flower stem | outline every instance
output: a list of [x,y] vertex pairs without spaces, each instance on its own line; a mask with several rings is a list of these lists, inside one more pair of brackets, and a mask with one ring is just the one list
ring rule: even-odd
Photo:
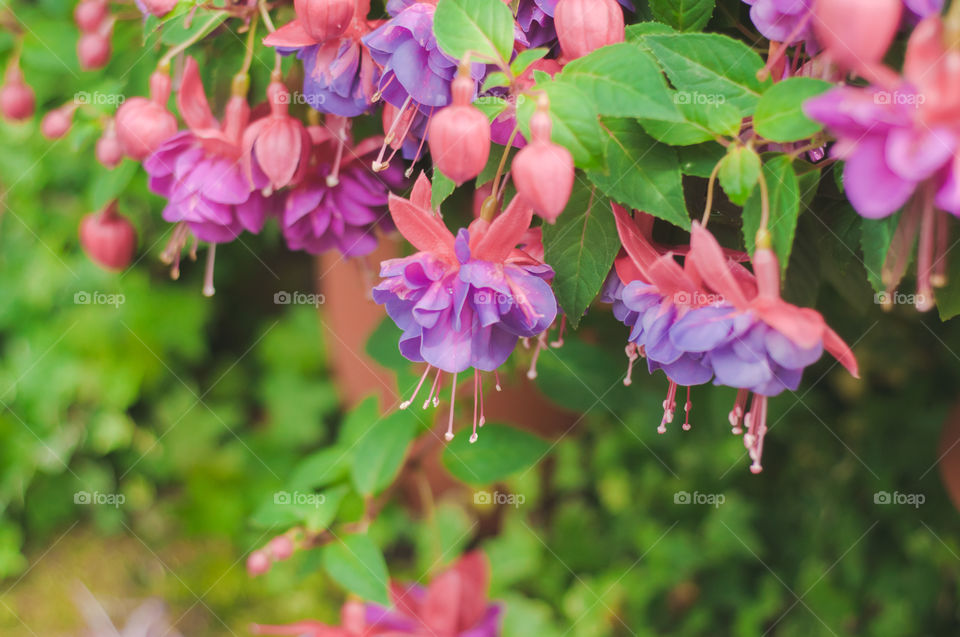
[[514,127],[505,147],[495,176],[491,194],[487,201],[495,203],[488,205],[485,202],[481,216],[484,220],[492,221],[496,211],[496,207],[495,202],[499,200],[501,179],[503,175],[509,153],[512,147],[517,134],[519,133],[519,129]]
[[701,225],[706,228],[711,214],[716,182],[718,174],[722,161],[716,164],[709,178],[708,183],[705,209],[703,215]]

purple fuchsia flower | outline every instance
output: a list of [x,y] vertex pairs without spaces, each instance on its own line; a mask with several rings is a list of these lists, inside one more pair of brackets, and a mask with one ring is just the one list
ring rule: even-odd
[[906,270],[914,242],[919,234],[917,308],[924,311],[933,308],[933,287],[945,284],[947,250],[949,243],[948,227],[937,219],[937,209],[960,217],[960,97],[960,88],[955,79],[955,69],[960,67],[960,53],[948,49],[944,43],[944,26],[939,16],[933,16],[918,24],[908,43],[903,77],[890,87],[838,87],[805,103],[804,110],[808,116],[823,123],[837,139],[832,150],[833,157],[844,159],[844,192],[859,214],[867,218],[884,218],[906,207],[883,272],[883,280],[892,293]]
[[255,163],[249,177],[244,169],[242,137],[250,116],[250,110],[243,96],[235,95],[228,100],[222,125],[213,117],[206,99],[195,59],[188,57],[177,98],[179,110],[190,129],[178,133],[162,144],[145,160],[144,167],[150,177],[149,189],[169,200],[162,214],[166,221],[176,224],[172,237],[164,253],[164,259],[173,264],[172,274],[178,277],[180,252],[191,234],[209,244],[204,291],[209,296],[213,294],[213,268],[216,244],[233,241],[244,230],[255,233],[260,231],[275,202],[275,198],[268,199],[260,192],[269,185],[269,180]]
[[[516,247],[531,237],[527,233],[534,212],[517,197],[492,223],[478,218],[454,236],[430,208],[431,184],[421,173],[409,200],[390,195],[389,207],[397,228],[419,252],[409,257],[384,261],[381,266],[382,282],[374,288],[373,297],[403,331],[399,344],[400,352],[411,361],[429,363],[411,399],[400,405],[403,409],[411,405],[432,367],[438,371],[425,406],[437,402],[442,371],[453,374],[451,396],[455,395],[457,375],[473,366],[475,403],[472,443],[477,439],[477,400],[480,407],[479,427],[483,425],[481,371],[493,372],[506,361],[520,339],[539,335],[551,325],[557,313],[557,303],[548,282],[554,271],[530,254],[538,249],[535,245],[528,251]],[[453,439],[453,401],[446,438]]]
[[787,44],[794,44],[804,41],[809,41],[813,39],[812,23],[814,0],[743,0],[746,4],[751,5],[750,16],[752,21],[759,32],[769,40]]
[[[743,440],[753,460],[751,471],[759,472],[766,426],[767,399],[787,389],[796,390],[805,367],[817,361],[825,348],[856,377],[857,367],[853,353],[814,310],[792,306],[779,297],[780,270],[775,255],[767,248],[758,248],[753,259],[755,277],[723,250],[710,233],[694,221],[690,247],[683,268],[675,261],[671,252],[661,255],[623,208],[613,206],[620,237],[630,261],[617,260],[618,275],[626,284],[614,309],[620,319],[632,328],[629,340],[636,350],[627,349],[631,362],[640,355],[647,356],[649,371],[663,370],[670,382],[659,432],[663,434],[674,415],[678,385],[688,386],[684,429],[689,429],[690,386],[710,382],[739,389],[730,420],[734,434],[743,433],[739,423],[744,419],[748,430]],[[610,294],[616,302],[617,288],[611,284]],[[745,408],[752,392],[753,396],[749,411]]]
[[335,248],[347,257],[367,255],[377,247],[376,228],[385,225],[391,229],[387,208],[389,191],[402,187],[404,179],[401,169],[394,167],[377,174],[370,173],[368,162],[370,156],[381,144],[381,138],[369,138],[354,146],[350,140],[346,121],[331,122],[327,122],[335,130],[332,135],[327,128],[315,126],[309,128],[313,143],[313,152],[306,178],[287,193],[281,220],[283,234],[289,248],[319,254]]
[[365,20],[369,10],[369,0],[360,0],[354,18],[345,32],[339,36],[320,42],[310,35],[300,19],[295,19],[267,36],[263,41],[265,45],[276,47],[281,54],[295,53],[304,65],[304,79],[303,92],[308,104],[318,111],[346,117],[356,117],[368,111],[373,105],[373,98],[381,73],[361,40],[381,22]]

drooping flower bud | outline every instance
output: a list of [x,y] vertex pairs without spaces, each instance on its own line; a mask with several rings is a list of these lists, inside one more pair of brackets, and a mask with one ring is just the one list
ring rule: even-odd
[[625,26],[623,12],[616,0],[560,0],[556,6],[554,19],[558,38],[565,56],[569,60],[582,57],[599,48],[625,40]]
[[110,37],[110,29],[102,29],[92,32],[83,33],[77,42],[77,52],[80,68],[86,71],[101,69],[109,62],[112,52]]
[[286,535],[281,535],[273,538],[269,543],[267,548],[274,560],[281,561],[288,559],[293,555],[295,547],[291,539]]
[[112,201],[100,212],[86,215],[81,222],[79,230],[80,242],[88,256],[96,263],[107,270],[122,271],[132,262],[137,242],[136,230],[128,219],[117,212],[116,202]]
[[563,211],[571,195],[575,174],[573,158],[568,150],[550,140],[552,126],[546,98],[542,97],[535,113],[531,119],[531,142],[518,152],[512,163],[513,179],[518,192],[537,213],[550,223],[554,223],[556,219]]
[[269,555],[263,550],[254,550],[248,557],[246,565],[247,571],[250,576],[258,576],[267,573],[271,567],[271,560]]
[[295,11],[299,21],[310,36],[319,42],[323,42],[339,36],[344,33],[352,21],[356,7],[355,0],[294,0]]
[[5,82],[0,89],[0,113],[9,120],[18,121],[29,119],[33,115],[35,107],[35,96],[31,87],[24,82],[23,76],[18,67],[13,66],[8,69],[5,78]]
[[863,72],[880,62],[890,45],[900,24],[903,7],[903,0],[817,0],[814,9],[814,26],[817,37],[833,60],[844,68]]
[[297,181],[307,167],[311,145],[310,136],[301,121],[287,114],[291,95],[281,81],[273,80],[267,88],[267,94],[271,112],[269,116],[260,119],[249,126],[243,134],[243,160],[248,177],[253,181],[254,164],[267,176],[273,189],[278,189]]
[[468,180],[477,177],[483,169],[489,157],[491,137],[491,126],[487,117],[478,109],[470,105],[476,85],[470,76],[468,66],[467,73],[461,72],[452,84],[452,104],[438,112],[432,119],[429,126],[428,141],[434,164],[441,172],[459,185]]
[[77,107],[76,104],[69,103],[47,113],[42,119],[40,129],[43,136],[48,139],[59,139],[66,135],[69,131],[72,125],[73,116]]
[[127,100],[119,108],[115,118],[117,135],[125,153],[133,159],[142,160],[152,153],[159,145],[177,133],[177,120],[167,109],[166,104],[170,94],[171,82],[167,74],[158,70],[151,75],[150,84],[150,98],[136,97]]
[[95,154],[98,161],[107,168],[111,169],[117,166],[123,158],[123,149],[116,133],[116,129],[112,119],[107,125],[102,135],[98,140],[95,147]]
[[179,0],[135,0],[143,13],[152,15],[158,17],[162,17],[171,11],[176,5]]
[[74,20],[77,26],[81,31],[88,32],[96,31],[108,14],[108,4],[106,0],[82,0],[77,5],[74,11]]

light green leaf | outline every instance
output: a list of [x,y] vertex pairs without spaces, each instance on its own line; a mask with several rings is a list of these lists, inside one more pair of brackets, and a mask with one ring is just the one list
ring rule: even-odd
[[[553,125],[551,138],[553,142],[565,147],[571,152],[576,166],[583,169],[602,170],[606,167],[603,154],[603,136],[594,102],[575,86],[563,82],[553,81],[538,83],[536,88],[547,93],[550,103],[550,114]],[[535,99],[525,99],[518,107],[518,122],[521,132],[529,139],[530,121],[535,109]]]
[[388,581],[388,572],[385,560],[381,552],[368,536],[358,534],[346,537],[343,542],[338,542],[326,545],[322,550],[322,562],[329,575],[344,588],[365,600],[383,604],[389,604],[387,589]]
[[691,224],[686,207],[678,158],[674,150],[657,142],[646,134],[636,122],[628,119],[604,119],[605,134],[608,138],[608,173],[588,172],[589,178],[613,200],[635,209],[641,210],[688,230]]
[[536,464],[549,449],[549,445],[541,439],[523,431],[506,425],[488,424],[481,431],[477,442],[470,444],[468,435],[458,435],[446,446],[442,458],[444,466],[458,479],[471,484],[490,484]]
[[[769,206],[770,214],[768,229],[771,235],[774,250],[779,260],[781,271],[785,271],[789,261],[794,239],[800,203],[798,181],[789,155],[764,155],[763,173],[769,193]],[[743,230],[745,242],[750,255],[754,254],[756,234],[760,227],[761,217],[761,188],[754,189],[743,210]]]
[[732,104],[722,101],[710,104],[689,102],[690,94],[673,93],[678,102],[677,107],[681,117],[680,121],[665,120],[643,117],[639,121],[646,131],[657,140],[675,146],[687,146],[713,140],[718,136],[727,137],[736,137],[741,129],[742,117],[740,110]]
[[731,146],[719,166],[718,176],[719,182],[730,201],[741,206],[745,204],[757,183],[761,167],[761,161],[759,156],[753,149],[742,146]]
[[480,92],[483,93],[495,88],[509,87],[511,81],[503,71],[495,71],[488,74],[484,80]]
[[91,187],[89,196],[92,210],[100,210],[109,202],[117,198],[127,187],[136,173],[139,166],[137,162],[125,158],[120,165],[111,170],[105,170],[101,172],[99,177],[95,179]]
[[534,48],[521,51],[510,64],[511,72],[516,76],[520,75],[532,64],[536,61],[543,58],[550,50],[547,48]]
[[709,21],[715,9],[716,0],[649,0],[650,9],[656,19],[680,31],[697,31],[703,28]]
[[784,143],[808,139],[823,129],[823,125],[807,117],[802,110],[803,102],[832,88],[833,84],[814,78],[796,77],[784,80],[775,84],[763,95],[758,104],[754,116],[754,126],[757,133],[768,140]]
[[432,183],[431,206],[434,210],[438,209],[445,200],[454,192],[456,185],[453,181],[444,175],[434,166]]
[[353,452],[353,460],[351,466],[351,479],[356,489],[363,495],[373,495],[383,490],[393,481],[400,469],[410,443],[417,431],[417,422],[411,410],[399,410],[373,423],[364,436],[360,438]]
[[572,328],[576,329],[585,311],[598,293],[620,248],[620,243],[608,199],[597,189],[577,183],[566,207],[555,225],[545,224],[543,228],[543,241],[547,262],[553,266],[556,274],[553,281],[553,286],[558,302],[563,309]]
[[440,47],[445,53],[458,60],[462,60],[468,52],[492,63],[498,63],[505,68],[510,58],[514,40],[514,20],[509,8],[500,0],[439,0],[434,15],[433,29]]

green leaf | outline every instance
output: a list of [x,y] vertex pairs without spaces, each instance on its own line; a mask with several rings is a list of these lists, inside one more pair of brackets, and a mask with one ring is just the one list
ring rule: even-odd
[[713,103],[727,101],[738,107],[746,115],[751,115],[761,95],[771,83],[757,80],[757,72],[763,68],[763,62],[759,55],[742,42],[719,34],[689,33],[685,34],[650,34],[642,36],[641,40],[657,58],[675,88],[682,94],[687,95],[690,103],[697,103],[705,100]]
[[648,21],[626,26],[625,37],[628,42],[637,42],[646,49],[646,46],[643,41],[644,36],[654,34],[669,34],[678,33],[673,28],[660,22]]
[[549,52],[549,48],[534,48],[521,51],[510,64],[511,72],[516,76],[520,75],[534,62],[544,57]]
[[94,181],[91,187],[89,196],[92,210],[100,210],[109,202],[117,198],[127,187],[136,173],[139,166],[137,162],[127,159],[112,170],[105,170],[101,172],[101,176]]
[[322,562],[329,575],[346,590],[357,595],[365,600],[383,604],[389,604],[387,589],[388,581],[388,572],[385,560],[381,552],[368,536],[359,534],[346,537],[343,542],[338,542],[326,545],[322,550]]
[[441,50],[457,60],[462,60],[468,52],[493,63],[498,63],[505,67],[510,58],[514,41],[514,20],[509,8],[500,0],[439,0],[434,15],[433,30]]
[[656,60],[636,44],[625,42],[601,48],[566,65],[557,80],[576,86],[592,99],[600,115],[619,117],[648,117],[668,121],[678,122],[683,120]]
[[677,107],[681,117],[680,121],[664,120],[646,117],[640,118],[640,123],[649,134],[659,141],[676,146],[687,146],[713,140],[718,136],[735,137],[739,134],[742,118],[740,110],[732,104],[723,101],[710,104],[704,103],[695,103],[688,101],[691,96],[687,94],[675,93],[674,97],[678,102]]
[[823,125],[807,117],[802,110],[803,102],[826,91],[835,85],[828,82],[812,78],[796,77],[778,82],[765,92],[758,103],[754,117],[754,126],[757,133],[768,140],[784,143],[808,139],[823,129]]
[[592,172],[588,173],[589,178],[612,199],[635,209],[641,210],[688,230],[691,224],[686,207],[678,158],[674,150],[657,142],[646,134],[635,121],[624,119],[604,119],[604,133],[608,138],[608,157],[609,173]]
[[[935,300],[941,320],[946,321],[960,314],[960,259],[956,258],[948,258],[947,269],[947,285],[936,290]],[[937,214],[944,214],[942,211]]]
[[547,262],[552,264],[556,274],[552,284],[558,301],[563,309],[572,328],[576,329],[585,311],[598,293],[620,248],[620,244],[613,216],[609,207],[609,200],[596,189],[577,183],[568,204],[555,225],[545,224],[543,228],[543,241]]
[[453,181],[444,175],[434,165],[432,183],[431,206],[434,210],[438,209],[445,200],[454,192],[456,185]]
[[484,81],[480,93],[486,92],[494,88],[508,87],[510,84],[510,80],[504,72],[500,71],[495,71],[488,74]]
[[654,18],[680,31],[697,31],[703,28],[709,21],[715,9],[716,0],[649,0],[649,5]]
[[[784,272],[789,262],[796,228],[800,202],[798,180],[790,156],[779,155],[765,155],[766,161],[763,166],[763,173],[769,193],[769,204],[770,214],[768,229],[772,238],[773,248],[779,260],[781,271]],[[745,243],[751,256],[754,252],[756,234],[760,227],[761,217],[761,188],[756,188],[746,203],[743,210],[743,230]]]
[[886,288],[882,280],[883,267],[901,216],[899,213],[883,219],[872,219],[862,218],[861,223],[860,245],[863,253],[863,260],[868,279],[875,292],[884,292]]
[[269,499],[263,502],[252,517],[252,522],[261,528],[288,527],[297,524],[305,524],[312,530],[321,530],[326,528],[334,519],[341,503],[348,490],[346,486],[342,485],[319,493],[307,490],[279,490],[269,495]]
[[680,161],[681,170],[683,174],[704,178],[708,178],[715,167],[725,155],[725,147],[713,141],[677,149]]
[[529,468],[539,461],[549,449],[549,445],[541,439],[523,431],[506,425],[488,424],[481,431],[477,442],[471,444],[467,435],[458,435],[445,447],[442,458],[443,464],[456,478],[471,484],[489,484],[503,479],[521,470]]
[[417,422],[411,410],[399,410],[373,423],[364,436],[360,438],[353,452],[353,460],[351,466],[351,479],[356,489],[363,495],[372,495],[380,492],[393,481],[400,469],[410,443],[417,431]]
[[[605,170],[603,138],[595,105],[579,88],[564,82],[552,81],[544,81],[536,85],[536,89],[546,91],[550,102],[550,114],[553,125],[551,138],[553,142],[565,147],[571,152],[577,167],[584,169]],[[530,121],[536,107],[534,99],[526,99],[518,105],[518,122],[522,133],[529,139]]]
[[326,486],[346,477],[349,467],[347,461],[349,456],[340,446],[332,446],[320,450],[303,459],[294,469],[292,475],[287,482],[287,488],[294,490],[313,490]]
[[171,46],[176,46],[198,36],[203,37],[212,32],[229,17],[226,11],[198,9],[197,11],[186,15],[182,19],[169,21],[161,29],[160,41],[164,44]]
[[732,202],[743,207],[757,183],[761,167],[761,161],[759,156],[753,149],[742,146],[731,146],[727,154],[719,164],[718,179],[724,191]]

